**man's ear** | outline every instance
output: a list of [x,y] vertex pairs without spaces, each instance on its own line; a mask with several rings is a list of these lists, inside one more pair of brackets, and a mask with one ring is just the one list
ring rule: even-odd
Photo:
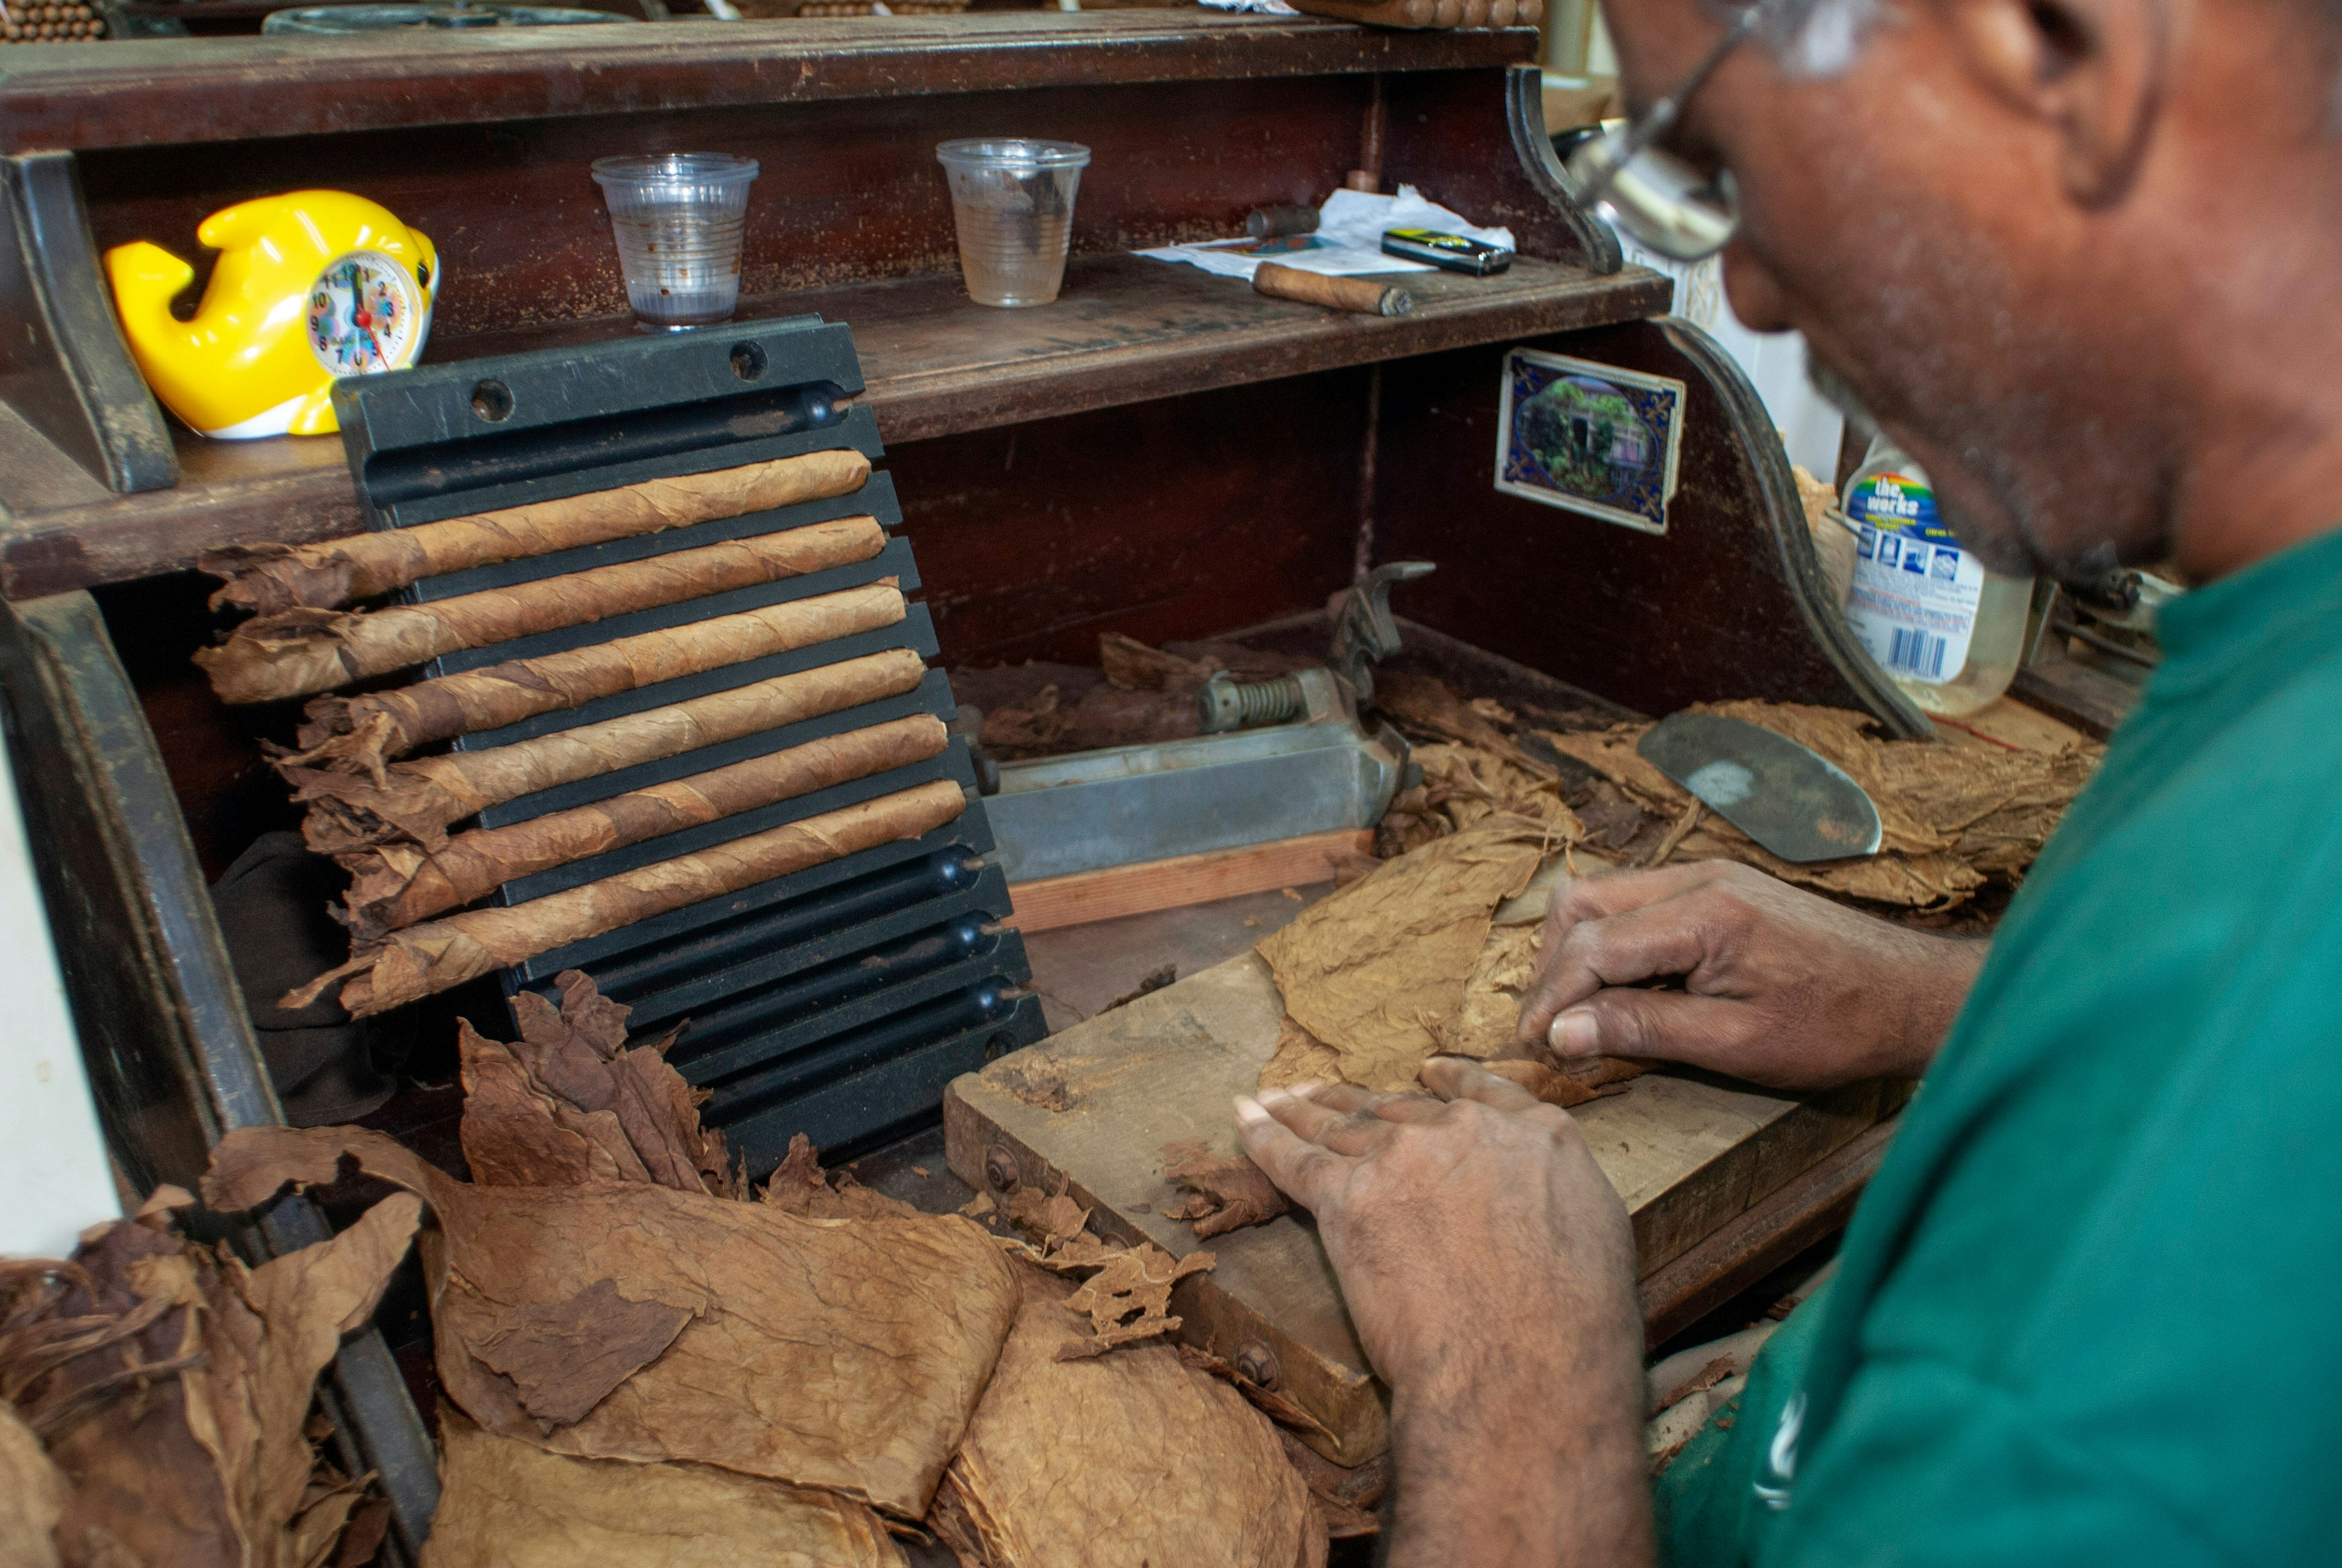
[[2012,107],[2043,120],[2060,139],[2060,172],[2070,195],[2087,206],[2112,205],[2126,192],[2158,119],[2166,90],[2170,24],[2168,0],[1947,0],[1947,12],[1967,68]]

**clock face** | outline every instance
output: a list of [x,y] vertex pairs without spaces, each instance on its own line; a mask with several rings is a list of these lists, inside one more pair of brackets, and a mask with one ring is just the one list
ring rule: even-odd
[[420,298],[411,275],[399,264],[378,252],[360,251],[342,256],[330,264],[311,286],[306,304],[306,333],[312,352],[324,368],[337,377],[405,367],[415,355],[421,322]]

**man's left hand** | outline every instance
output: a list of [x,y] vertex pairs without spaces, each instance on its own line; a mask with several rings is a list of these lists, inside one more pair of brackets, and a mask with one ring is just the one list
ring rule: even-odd
[[1237,1103],[1246,1154],[1315,1219],[1367,1357],[1391,1389],[1399,1500],[1391,1563],[1636,1563],[1651,1557],[1634,1245],[1626,1209],[1567,1114],[1467,1061],[1438,1057],[1423,1073],[1438,1099],[1327,1084]]

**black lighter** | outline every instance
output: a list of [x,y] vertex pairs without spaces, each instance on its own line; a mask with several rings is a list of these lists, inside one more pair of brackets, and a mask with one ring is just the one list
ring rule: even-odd
[[1513,260],[1514,251],[1450,233],[1417,228],[1396,228],[1384,234],[1380,249],[1386,255],[1423,262],[1446,270],[1484,276],[1507,270]]

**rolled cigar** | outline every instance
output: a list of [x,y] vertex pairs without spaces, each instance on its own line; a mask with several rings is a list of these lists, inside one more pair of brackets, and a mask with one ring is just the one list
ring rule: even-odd
[[336,857],[354,880],[341,917],[357,941],[369,941],[475,901],[506,883],[616,849],[930,758],[943,750],[948,735],[942,720],[924,714],[820,740],[510,826],[465,832],[432,854],[410,845],[390,845]]
[[294,801],[309,805],[302,832],[309,847],[319,854],[347,854],[378,844],[411,843],[434,852],[447,843],[446,826],[496,804],[911,691],[925,678],[926,664],[916,651],[895,649],[507,745],[391,764],[383,784],[335,771],[278,764],[295,789]]
[[439,655],[871,559],[886,547],[885,533],[874,517],[866,514],[419,604],[355,613],[297,609],[245,623],[221,645],[195,654],[222,702],[244,704],[305,695],[420,664]]
[[344,982],[338,999],[354,1018],[376,1014],[558,947],[879,845],[924,834],[959,817],[966,799],[956,783],[937,781],[513,906],[465,912],[395,932],[380,941],[355,944],[350,960],[287,995],[282,1005],[304,1008],[338,980]]
[[1253,275],[1255,292],[1354,313],[1396,317],[1410,315],[1414,306],[1414,298],[1406,289],[1363,278],[1326,276],[1263,261]]
[[303,750],[283,759],[291,765],[354,771],[385,784],[385,761],[436,740],[502,727],[538,714],[575,707],[597,698],[896,624],[906,617],[906,604],[894,578],[876,584],[535,658],[514,661],[384,692],[312,702],[295,740]]
[[205,552],[197,569],[227,581],[210,599],[211,608],[235,607],[267,615],[299,607],[334,608],[426,578],[483,565],[655,533],[851,493],[866,482],[871,464],[859,452],[822,452],[694,475],[648,481],[610,490],[306,545],[261,544]]

